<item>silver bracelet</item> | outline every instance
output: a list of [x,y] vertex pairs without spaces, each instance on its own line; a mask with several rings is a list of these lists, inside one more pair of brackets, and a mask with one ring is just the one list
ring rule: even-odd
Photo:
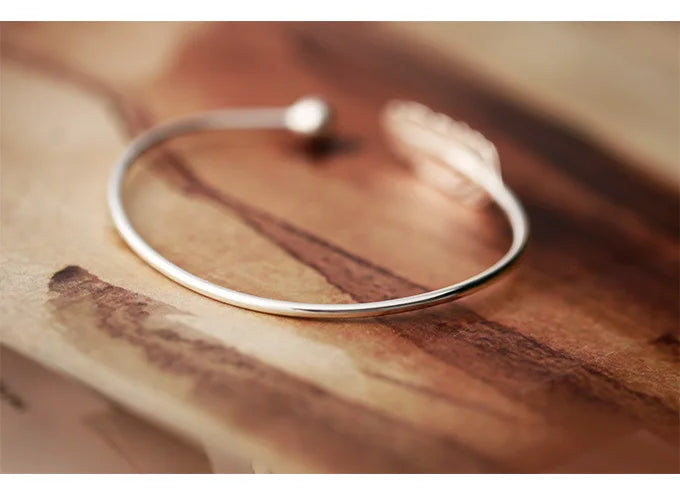
[[461,123],[434,112],[419,104],[408,102],[394,102],[388,105],[384,114],[383,123],[394,147],[420,175],[441,189],[467,202],[479,203],[486,199],[493,200],[505,214],[512,230],[512,242],[510,248],[496,263],[473,277],[443,288],[410,296],[366,303],[336,304],[305,303],[270,299],[241,292],[212,283],[179,267],[154,250],[133,227],[125,210],[122,199],[123,180],[129,168],[143,153],[162,142],[180,135],[208,130],[261,129],[284,129],[307,136],[314,136],[327,132],[332,116],[331,108],[322,100],[308,96],[287,107],[219,110],[183,118],[153,127],[136,138],[113,169],[108,186],[108,204],[113,221],[121,236],[138,256],[167,277],[196,292],[225,303],[256,311],[280,315],[313,318],[352,318],[385,315],[427,307],[457,299],[479,289],[503,273],[517,261],[528,240],[528,222],[521,204],[501,179],[499,161],[495,147],[480,134]]

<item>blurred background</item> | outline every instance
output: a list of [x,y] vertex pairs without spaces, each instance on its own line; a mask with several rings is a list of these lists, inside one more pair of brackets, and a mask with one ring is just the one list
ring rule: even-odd
[[638,164],[644,163],[649,172],[667,181],[677,181],[679,164],[680,107],[680,23],[621,23],[573,22],[573,23],[401,23],[388,25],[395,34],[429,46],[438,52],[466,64],[472,72],[492,81],[515,98],[554,116],[612,149],[629,153]]

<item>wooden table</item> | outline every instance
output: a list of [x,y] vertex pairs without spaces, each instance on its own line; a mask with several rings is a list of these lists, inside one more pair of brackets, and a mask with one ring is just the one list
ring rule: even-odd
[[[74,377],[127,408],[205,448],[212,458],[236,459],[260,472],[433,472],[678,471],[678,451],[678,197],[676,188],[647,177],[643,170],[565,126],[512,101],[456,65],[418,47],[396,42],[381,25],[267,24],[80,24],[4,25],[2,36],[2,342],[12,349]],[[514,275],[461,302],[388,318],[334,322],[282,318],[245,311],[201,297],[165,279],[133,255],[114,232],[104,201],[108,170],[130,138],[153,123],[193,111],[224,106],[286,104],[305,94],[322,94],[339,109],[338,133],[331,139],[310,144],[275,132],[213,134],[176,140],[169,150],[140,161],[125,194],[136,228],[166,257],[201,276],[237,289],[276,298],[338,303],[383,299],[435,288],[477,272],[500,255],[508,242],[508,232],[494,209],[472,212],[417,181],[388,153],[376,124],[381,107],[390,97],[413,99],[469,123],[498,145],[506,181],[524,200],[533,228],[527,255]]]

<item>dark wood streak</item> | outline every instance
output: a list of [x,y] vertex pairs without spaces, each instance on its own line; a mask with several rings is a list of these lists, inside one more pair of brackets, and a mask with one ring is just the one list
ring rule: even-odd
[[[597,404],[604,410],[637,418],[649,425],[659,425],[677,431],[678,408],[659,398],[636,391],[565,352],[553,349],[511,328],[489,321],[460,305],[447,305],[434,310],[415,313],[407,317],[386,318],[380,321],[402,337],[437,359],[465,370],[508,394],[542,411],[555,422],[566,422],[559,410],[551,407],[557,398]],[[248,224],[270,239],[297,259],[318,271],[330,283],[358,300],[372,300],[388,298],[395,295],[422,292],[426,288],[334,245],[285,221],[239,201],[200,180],[179,156],[167,155],[168,167],[162,172],[186,193],[206,198],[235,212]],[[60,71],[58,64],[49,63],[49,72],[102,94],[114,103],[128,130],[146,127],[152,122],[140,105],[134,105],[111,89],[100,90],[107,85],[92,83],[90,79],[74,76],[74,71]],[[23,55],[23,59],[42,68],[43,59]],[[552,215],[544,218],[546,226],[560,225]],[[336,61],[345,59],[324,49],[324,55]],[[435,89],[443,83],[431,81]],[[474,91],[463,84],[463,92]],[[527,385],[533,385],[533,390],[527,393]],[[408,62],[400,58],[401,65]]]
[[[392,329],[395,333],[438,359],[467,371],[472,375],[500,388],[503,392],[544,411],[556,423],[561,422],[561,412],[550,410],[553,397],[566,395],[576,401],[580,399],[601,404],[602,408],[613,412],[622,411],[651,423],[677,428],[678,405],[667,405],[664,400],[631,389],[567,353],[553,349],[508,327],[488,320],[460,304],[446,304],[435,309],[376,320]],[[318,271],[328,282],[359,301],[387,299],[395,295],[420,293],[428,289],[371,262],[352,254],[286,222],[245,204],[201,181],[178,155],[167,158],[173,174],[167,177],[175,181],[183,181],[178,185],[185,193],[206,198],[234,211],[247,223],[298,260]],[[537,391],[535,396],[526,394],[527,384],[551,385],[551,392]]]
[[478,78],[471,76],[463,65],[457,66],[448,61],[444,62],[427,49],[418,51],[404,43],[395,44],[376,34],[370,25],[335,23],[300,23],[285,31],[290,44],[296,47],[296,54],[310,72],[324,75],[328,80],[337,81],[351,91],[362,94],[383,93],[385,80],[393,82],[398,92],[430,99],[437,109],[463,120],[490,137],[501,136],[508,137],[573,178],[583,187],[612,199],[619,208],[643,217],[646,223],[672,239],[677,239],[680,222],[680,212],[676,189],[656,181],[591,141],[575,130],[553,118],[549,119],[526,106],[511,100]]
[[143,295],[106,283],[78,266],[67,266],[53,275],[49,283],[51,312],[70,332],[78,335],[75,344],[88,342],[94,329],[140,350],[150,364],[165,372],[190,378],[198,399],[240,427],[279,445],[286,454],[294,453],[319,470],[359,472],[438,472],[493,471],[501,468],[453,439],[427,431],[337,396],[326,390],[239,352],[166,317],[181,311]]
[[[529,264],[555,280],[565,282],[563,292],[572,293],[577,297],[580,290],[588,284],[572,285],[574,274],[601,287],[613,286],[626,289],[634,295],[638,304],[643,304],[658,317],[663,317],[664,325],[669,331],[676,330],[680,317],[680,307],[678,303],[678,275],[668,268],[678,267],[678,251],[671,253],[667,250],[650,250],[651,239],[635,239],[608,223],[586,218],[572,219],[557,209],[535,201],[528,195],[524,205],[531,214],[532,228],[532,246],[536,247],[531,253]],[[623,309],[614,309],[616,313]],[[557,259],[561,264],[554,264]],[[602,309],[606,313],[610,309]]]
[[[393,298],[405,291],[411,294],[427,291],[426,287],[412,282],[371,261],[349,252],[317,236],[267,212],[249,205],[213,187],[200,179],[181,156],[174,152],[164,151],[162,167],[155,168],[157,172],[186,194],[204,198],[233,211],[248,225],[264,236],[271,240],[297,260],[313,268],[331,284],[357,299],[365,298],[373,300]],[[341,279],[343,284],[339,286],[337,279]]]
[[[385,87],[406,98],[414,98],[470,124],[498,144],[506,178],[522,197],[532,224],[531,247],[536,247],[527,263],[548,274],[569,279],[569,275],[556,274],[565,269],[581,267],[581,273],[595,280],[630,290],[655,313],[667,316],[665,327],[676,329],[680,316],[679,297],[680,280],[679,263],[680,203],[677,191],[648,177],[637,168],[608,152],[559,122],[541,116],[527,107],[513,102],[477,79],[470,77],[464,67],[441,63],[431,54],[410,52],[406,44],[392,45],[362,25],[340,26],[334,23],[324,26],[299,24],[285,31],[298,59],[308,71],[318,74],[331,84],[335,82],[347,91],[364,97],[367,102],[385,100]],[[561,211],[546,204],[537,193],[549,188],[540,178],[519,182],[512,180],[525,174],[521,161],[526,158],[538,159],[543,167],[557,171],[575,181],[581,189],[610,202],[615,210],[603,217],[594,206],[591,213],[576,216],[567,210]],[[616,217],[624,215],[646,227],[642,233],[630,229]],[[353,36],[347,36],[345,29],[351,29]],[[570,199],[564,198],[566,208]]]
[[661,350],[667,353],[676,361],[680,361],[680,341],[677,333],[668,332],[670,333],[664,333],[650,342]]
[[8,386],[4,381],[0,381],[0,398],[3,402],[7,402],[11,407],[19,411],[27,411],[27,405],[23,398],[15,392],[11,390]]
[[486,381],[505,393],[541,411],[554,424],[570,423],[573,412],[562,412],[557,406],[565,402],[582,407],[589,404],[612,414],[612,421],[619,415],[636,417],[652,429],[660,428],[671,437],[677,437],[678,421],[678,406],[654,396],[629,388],[616,379],[567,354],[553,349],[512,329],[487,320],[466,309],[460,308],[456,311],[441,308],[421,312],[428,315],[401,323],[399,317],[383,321],[398,334],[434,356],[467,371],[473,376]]

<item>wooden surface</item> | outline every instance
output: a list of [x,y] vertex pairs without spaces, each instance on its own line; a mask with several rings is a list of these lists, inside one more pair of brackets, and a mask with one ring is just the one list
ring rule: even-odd
[[646,173],[658,176],[664,181],[677,184],[678,174],[680,123],[680,63],[680,23],[640,22],[525,22],[425,23],[415,22],[393,24],[394,31],[405,38],[403,42],[420,45],[422,50],[432,50],[473,72],[525,105],[536,107],[612,149],[640,163]]
[[[266,24],[11,25],[2,27],[2,340],[11,348],[79,379],[117,402],[205,448],[212,458],[237,458],[261,471],[447,471],[678,471],[678,197],[674,187],[651,180],[642,171],[567,128],[499,95],[458,66],[407,44],[398,44],[386,29],[370,25]],[[534,230],[527,255],[513,276],[461,302],[390,318],[341,322],[305,321],[261,315],[211,301],[169,282],[135,257],[118,238],[109,221],[104,200],[106,174],[130,137],[154,122],[193,111],[221,106],[285,104],[308,92],[322,94],[339,108],[339,134],[327,143],[306,144],[277,133],[215,134],[176,141],[169,152],[143,160],[128,185],[127,200],[136,227],[159,251],[182,266],[222,284],[266,296],[328,302],[367,301],[437,287],[478,271],[500,254],[509,240],[496,212],[473,213],[415,181],[385,150],[376,122],[382,103],[394,97],[415,99],[478,128],[498,146],[507,182],[525,201]]]
[[[154,425],[126,412],[105,398],[76,381],[54,373],[8,348],[1,348],[2,362],[0,366],[3,405],[0,438],[0,469],[5,473],[204,473],[221,469],[212,466],[206,453]],[[233,465],[234,470],[243,471],[251,468]]]

